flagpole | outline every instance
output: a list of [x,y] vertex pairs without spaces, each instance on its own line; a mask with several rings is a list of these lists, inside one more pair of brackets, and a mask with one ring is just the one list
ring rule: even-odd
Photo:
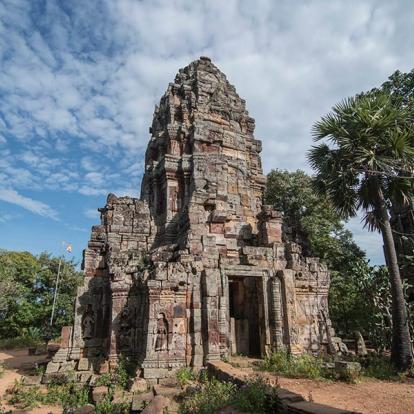
[[52,311],[50,321],[50,326],[52,326],[54,315],[56,302],[60,275],[61,266],[63,254],[60,257],[58,268],[58,271],[55,286],[53,303],[52,307]]

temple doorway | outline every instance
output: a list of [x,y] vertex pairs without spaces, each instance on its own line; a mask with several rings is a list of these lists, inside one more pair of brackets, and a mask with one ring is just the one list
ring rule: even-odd
[[231,351],[232,354],[241,354],[253,357],[260,357],[261,353],[261,335],[260,328],[261,302],[259,299],[259,294],[260,290],[257,285],[260,279],[253,277],[234,277],[229,279],[229,300]]

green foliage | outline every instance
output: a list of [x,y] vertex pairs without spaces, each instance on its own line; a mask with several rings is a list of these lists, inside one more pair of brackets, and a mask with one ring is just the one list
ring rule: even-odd
[[276,393],[277,387],[269,387],[261,377],[257,377],[252,379],[239,389],[235,384],[228,382],[221,382],[214,378],[210,379],[204,378],[194,387],[188,387],[179,411],[183,414],[189,413],[211,414],[230,406],[241,411],[256,413],[274,413],[276,409],[277,397]]
[[229,405],[233,402],[238,388],[234,384],[227,382],[221,382],[214,378],[211,380],[200,383],[198,387],[193,387],[189,388],[183,402],[180,407],[180,413],[212,414],[221,408],[223,408]]
[[288,377],[297,378],[305,378],[316,379],[324,377],[326,374],[323,367],[323,361],[319,358],[313,356],[309,354],[305,354],[294,356],[284,351],[282,351],[273,353],[268,356],[266,356],[264,360],[260,362],[259,367],[260,370],[274,372]]
[[89,402],[89,392],[88,387],[83,385],[72,382],[66,384],[56,385],[52,385],[48,387],[48,392],[43,400],[43,404],[59,405],[61,404],[64,410],[67,411],[75,408],[79,408],[83,406]]
[[392,101],[395,105],[399,105],[403,106],[409,104],[414,98],[414,69],[407,73],[404,73],[397,70],[389,77],[387,81],[382,84],[381,88],[376,88],[370,92],[373,93],[377,93],[381,91],[385,92],[390,95]]
[[83,406],[89,402],[89,391],[87,386],[70,381],[65,384],[50,384],[45,391],[39,386],[30,386],[24,385],[24,381],[16,381],[13,393],[12,394],[9,399],[9,403],[17,407],[25,409],[38,407],[43,404],[46,405],[61,405],[65,412],[66,412]]
[[371,353],[366,356],[357,360],[361,363],[362,369],[362,375],[368,377],[384,380],[391,380],[399,378],[397,372],[390,359],[382,354],[377,354]]
[[[0,289],[2,293],[0,301],[0,338],[15,338],[20,337],[25,338],[23,342],[31,338],[35,342],[39,339],[48,323],[51,313],[55,283],[60,259],[45,253],[35,256],[27,252],[16,252],[0,250]],[[53,335],[58,336],[62,326],[72,324],[73,302],[77,287],[83,279],[82,273],[77,271],[73,260],[62,260],[61,277],[59,288]]]
[[276,169],[271,171],[268,176],[265,198],[267,203],[273,205],[278,211],[282,211],[292,225],[293,239],[299,239],[307,252],[321,258],[330,268],[339,272],[346,271],[349,263],[363,258],[364,254],[355,243],[350,232],[346,230],[340,217],[335,211],[330,201],[325,197],[318,196],[315,192],[312,185],[312,178],[301,170],[290,172]]
[[191,382],[196,380],[196,376],[191,367],[183,367],[179,369],[178,369],[176,373],[176,377],[179,384],[181,388],[183,388]]
[[262,379],[259,377],[251,380],[237,392],[234,398],[232,405],[239,410],[246,412],[259,413],[264,413],[270,411],[269,409],[273,404],[273,398],[270,397],[269,388]]
[[315,188],[318,193],[329,198],[336,211],[344,218],[353,217],[360,208],[366,212],[365,222],[370,229],[379,228],[380,213],[379,204],[379,190],[386,201],[405,201],[413,195],[412,180],[404,178],[403,175],[410,175],[414,159],[414,131],[412,127],[413,105],[402,106],[395,105],[388,93],[378,92],[365,94],[346,99],[334,106],[332,111],[314,125],[313,134],[316,141],[326,140],[310,150],[308,157],[311,165],[316,171]]
[[40,344],[40,341],[31,337],[21,336],[13,338],[6,338],[0,339],[0,349],[10,349],[36,346]]
[[103,374],[96,380],[95,385],[98,386],[107,386],[112,389],[117,386],[125,390],[128,388],[129,383],[130,379],[134,376],[134,372],[132,372],[133,364],[125,358],[121,358],[118,363],[117,367],[113,372]]
[[23,409],[34,408],[39,407],[41,403],[43,403],[45,396],[41,391],[40,386],[24,386],[23,381],[16,381],[15,383],[14,390],[10,397],[8,402],[12,405]]
[[332,275],[329,297],[330,302],[330,315],[334,325],[340,332],[348,333],[358,330],[371,342],[375,349],[379,350],[390,349],[392,328],[390,282],[387,268],[383,266],[371,266],[367,263],[362,261],[353,264],[350,272],[344,275],[336,274]]
[[96,414],[129,414],[130,412],[130,404],[126,402],[120,402],[114,403],[111,399],[106,396],[104,399],[96,404],[95,409]]
[[114,394],[114,387],[109,387],[108,392],[101,401],[98,402],[95,406],[95,410],[96,414],[129,414],[130,410],[130,402],[113,402]]

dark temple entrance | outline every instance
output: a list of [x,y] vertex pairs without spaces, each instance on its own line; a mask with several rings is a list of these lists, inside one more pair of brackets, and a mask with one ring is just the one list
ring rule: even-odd
[[229,295],[231,346],[231,354],[241,354],[259,358],[261,353],[260,328],[260,316],[263,312],[260,312],[259,290],[257,284],[260,280],[254,277],[235,277],[229,279]]

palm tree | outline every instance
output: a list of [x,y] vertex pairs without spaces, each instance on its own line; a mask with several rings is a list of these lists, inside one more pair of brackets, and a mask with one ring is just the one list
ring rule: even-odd
[[313,133],[314,141],[326,140],[310,149],[308,156],[311,165],[316,170],[315,189],[319,194],[328,196],[341,217],[345,219],[355,216],[360,209],[365,213],[365,225],[371,230],[377,229],[381,232],[384,246],[384,253],[390,277],[392,300],[392,318],[393,326],[391,350],[391,358],[397,370],[405,370],[412,365],[412,347],[407,317],[407,312],[397,258],[392,229],[390,223],[389,210],[392,202],[407,203],[413,196],[414,136],[413,122],[414,118],[413,104],[402,108],[394,105],[386,94],[377,92],[349,98],[334,106],[330,113],[314,124]]

